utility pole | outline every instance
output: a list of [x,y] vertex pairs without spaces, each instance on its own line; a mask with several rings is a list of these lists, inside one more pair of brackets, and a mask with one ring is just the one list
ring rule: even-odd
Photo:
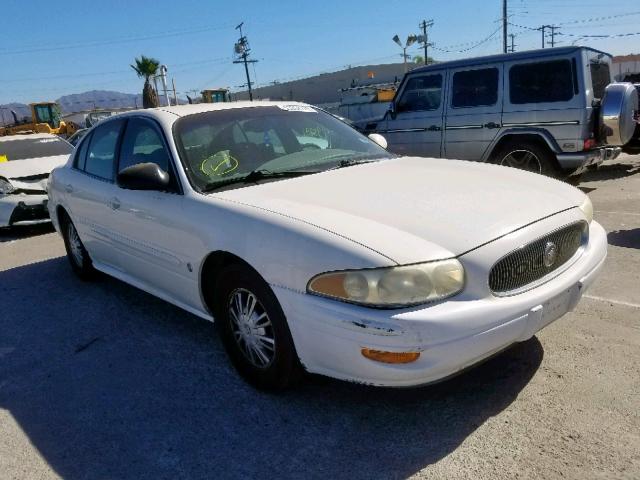
[[546,25],[542,25],[539,30],[541,30],[542,34],[542,47],[544,50],[545,46],[545,29],[549,27]]
[[514,53],[515,51],[515,45],[514,40],[516,35],[514,34],[509,34],[509,36],[511,40],[511,44],[509,49],[510,53]]
[[503,53],[507,53],[508,49],[507,42],[507,19],[508,21],[507,14],[507,0],[503,0],[503,19],[502,17],[503,25]]
[[423,33],[422,37],[422,41],[424,49],[424,64],[428,66],[428,47],[433,45],[428,42],[428,36],[427,29],[433,26],[434,22],[432,19],[428,21],[424,19],[419,26],[422,30]]
[[160,65],[160,76],[163,88],[165,99],[167,106],[171,106],[168,90],[167,83],[166,75],[168,70],[166,66],[167,65]]
[[555,45],[555,41],[556,29],[560,28],[556,26],[549,26],[549,27],[551,30],[551,47],[553,48]]
[[177,92],[176,94],[175,80],[176,79],[172,78],[172,83],[174,99],[174,104],[177,105],[178,105]]
[[233,61],[234,64],[244,63],[245,72],[246,74],[247,84],[249,96],[250,101],[253,101],[252,85],[249,72],[248,65],[250,63],[257,63],[257,60],[250,60],[248,59],[251,49],[250,49],[247,37],[243,35],[242,31],[243,21],[236,28],[240,33],[240,37],[234,48],[235,53],[238,55],[238,59]]

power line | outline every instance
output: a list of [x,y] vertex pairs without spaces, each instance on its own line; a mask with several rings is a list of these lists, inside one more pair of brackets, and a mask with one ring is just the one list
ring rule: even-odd
[[14,50],[4,50],[0,49],[0,55],[11,55],[55,51],[62,50],[87,48],[134,42],[185,35],[196,34],[205,32],[230,28],[227,24],[223,26],[212,26],[200,27],[193,29],[183,29],[154,34],[125,37],[117,39],[109,39],[94,41],[89,41],[81,43],[66,44],[66,45],[57,44],[53,46],[26,48]]
[[474,49],[490,40],[498,34],[504,27],[500,26],[488,36],[478,42],[467,48],[459,50],[448,50],[444,48],[440,48],[435,46],[433,48],[444,53],[463,53]]
[[586,19],[576,20],[565,22],[558,23],[558,25],[567,25],[583,23],[588,23],[598,21],[624,17],[631,16],[640,15],[640,12],[629,12],[627,13],[596,17]]

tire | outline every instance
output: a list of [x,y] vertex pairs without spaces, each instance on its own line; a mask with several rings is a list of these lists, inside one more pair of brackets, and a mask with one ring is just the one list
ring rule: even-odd
[[73,270],[76,275],[83,280],[87,281],[95,278],[96,272],[91,259],[79,236],[73,223],[67,214],[62,214],[60,221],[61,230],[68,259]]
[[[256,388],[264,390],[282,390],[299,380],[303,371],[299,361],[285,316],[274,293],[262,278],[249,268],[241,265],[231,265],[221,272],[215,293],[216,321],[220,337],[233,365],[243,378]],[[247,310],[253,312],[246,316]]]
[[555,178],[563,178],[562,173],[548,148],[533,141],[524,141],[520,142],[510,142],[499,149],[493,156],[492,163],[496,164],[524,170]]

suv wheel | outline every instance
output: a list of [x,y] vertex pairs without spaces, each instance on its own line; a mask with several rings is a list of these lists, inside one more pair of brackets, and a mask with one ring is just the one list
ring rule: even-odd
[[284,314],[272,290],[257,274],[247,267],[240,265],[233,265],[222,271],[215,298],[217,307],[216,322],[220,336],[233,365],[244,378],[255,387],[268,390],[278,390],[286,388],[300,377],[302,370]]
[[526,142],[510,143],[501,148],[494,156],[494,163],[501,165],[537,173],[556,178],[560,178],[562,176],[560,171],[551,152],[546,148],[535,142]]
[[61,230],[68,259],[74,272],[83,280],[91,280],[95,275],[96,271],[93,266],[91,259],[81,240],[73,223],[68,215],[64,214],[61,219]]

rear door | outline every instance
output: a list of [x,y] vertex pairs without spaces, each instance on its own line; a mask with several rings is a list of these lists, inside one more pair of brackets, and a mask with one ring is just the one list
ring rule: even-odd
[[383,132],[388,143],[388,149],[396,154],[429,157],[441,157],[441,152],[443,117],[443,86],[445,82],[445,71],[410,75],[407,79],[397,97],[394,108],[394,117],[388,116],[386,126]]
[[80,145],[74,161],[74,168],[70,170],[63,186],[66,193],[67,202],[72,220],[93,261],[114,267],[117,263],[113,240],[113,211],[111,202],[116,188],[114,183],[117,148],[124,121],[120,119],[104,123],[95,129]]
[[448,79],[448,92],[444,146],[444,157],[452,159],[481,160],[485,152],[497,135],[501,127],[502,117],[503,89],[503,67],[501,63],[478,66],[457,68],[450,71]]

